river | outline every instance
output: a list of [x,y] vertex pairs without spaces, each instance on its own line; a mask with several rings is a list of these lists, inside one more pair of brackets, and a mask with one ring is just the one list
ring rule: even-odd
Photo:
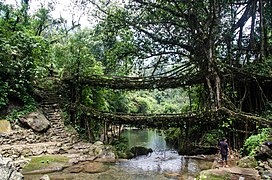
[[[106,164],[109,168],[107,172],[91,174],[85,173],[72,173],[56,172],[49,175],[52,180],[65,180],[69,179],[82,180],[98,179],[105,180],[159,180],[180,179],[193,180],[200,171],[206,169],[211,168],[212,162],[205,161],[187,157],[179,155],[176,150],[168,146],[165,141],[165,137],[161,130],[147,129],[140,129],[130,128],[124,130],[122,134],[127,140],[127,144],[129,147],[138,146],[143,146],[153,149],[153,153],[147,156],[139,156],[130,160],[125,161],[121,161],[118,163],[111,164],[113,163]],[[26,180],[37,180],[43,175],[30,175],[25,177]]]
[[130,171],[135,173],[140,172],[146,176],[145,179],[153,179],[155,174],[161,175],[167,179],[172,179],[174,174],[181,176],[185,179],[192,179],[202,170],[210,168],[212,166],[212,162],[191,158],[186,157],[178,154],[176,150],[166,144],[165,137],[163,131],[154,129],[137,129],[133,128],[131,129],[125,129],[122,135],[127,139],[127,144],[130,148],[134,146],[144,146],[148,148],[152,148],[154,152],[147,156],[140,156],[130,160],[124,163],[117,165],[125,171],[130,172]]

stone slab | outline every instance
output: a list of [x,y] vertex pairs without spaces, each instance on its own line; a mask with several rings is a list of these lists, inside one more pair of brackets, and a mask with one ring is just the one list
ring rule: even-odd
[[5,120],[0,120],[0,133],[10,133],[12,131],[11,126],[9,121]]

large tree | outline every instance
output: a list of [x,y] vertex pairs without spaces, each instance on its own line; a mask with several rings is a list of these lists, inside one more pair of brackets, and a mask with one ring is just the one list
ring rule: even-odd
[[[261,70],[260,65],[269,64],[271,52],[271,8],[271,1],[253,0],[246,1],[224,0],[190,1],[162,0],[158,1],[144,0],[131,0],[123,7],[110,6],[110,8],[103,9],[106,5],[93,2],[99,7],[100,12],[103,12],[99,18],[103,20],[99,25],[103,26],[107,37],[117,36],[125,29],[134,35],[133,48],[120,48],[119,56],[124,55],[134,57],[133,65],[137,68],[142,76],[149,75],[156,77],[181,77],[180,80],[195,81],[189,84],[203,85],[206,93],[203,107],[215,109],[225,106],[247,111],[261,111],[267,101],[258,106],[247,104],[250,108],[241,108],[241,104],[246,103],[245,93],[251,92],[245,89],[246,84],[242,80],[250,82],[257,78],[257,80],[270,79],[267,71],[261,74]],[[251,73],[253,68],[255,74]],[[117,40],[122,41],[121,37]],[[187,79],[183,77],[192,77]]]
[[[144,77],[166,79],[172,77],[180,80],[175,82],[181,86],[195,86],[202,97],[200,109],[205,110],[219,110],[229,118],[217,120],[218,126],[230,126],[247,134],[249,129],[253,130],[257,128],[255,123],[248,125],[247,119],[259,119],[248,115],[243,112],[258,113],[263,111],[272,98],[269,92],[271,85],[271,75],[270,71],[271,63],[271,1],[255,0],[242,1],[238,0],[184,0],[180,1],[174,0],[130,0],[123,6],[117,6],[104,1],[90,1],[98,7],[100,14],[98,13],[100,21],[99,28],[103,29],[106,37],[114,37],[118,43],[124,40],[118,35],[125,30],[134,35],[129,48],[119,48],[116,55],[115,63],[123,61],[127,57],[134,57],[130,64],[137,70],[137,74]],[[188,122],[184,127],[194,126],[191,131],[200,129],[203,125],[193,125]],[[173,83],[169,81],[169,87],[177,87]],[[232,121],[234,117],[245,121]],[[188,128],[184,133],[188,135]],[[114,62],[106,57],[107,61]]]

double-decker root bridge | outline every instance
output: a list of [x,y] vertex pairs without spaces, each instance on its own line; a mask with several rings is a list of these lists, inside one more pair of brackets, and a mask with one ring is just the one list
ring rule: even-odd
[[[112,124],[124,124],[134,126],[140,126],[164,128],[173,127],[181,127],[185,125],[184,123],[188,122],[191,124],[213,125],[220,123],[218,119],[223,119],[229,117],[234,117],[241,121],[268,126],[272,124],[270,120],[251,114],[247,114],[242,112],[238,112],[225,107],[205,111],[187,112],[180,114],[142,114],[102,112],[92,108],[77,104],[77,106],[73,101],[70,107],[81,108],[84,112],[88,112],[89,116],[95,119],[99,119]],[[143,77],[109,76],[101,75],[94,75],[86,77],[83,77],[76,79],[70,77],[62,80],[71,87],[87,85],[93,87],[101,87],[113,89],[139,90],[142,89],[160,89],[184,87],[195,84],[200,84],[206,82],[202,72],[189,76],[184,75],[180,76],[159,77],[155,76]],[[247,81],[256,81],[256,77],[245,76]],[[257,80],[266,81],[270,80],[261,76],[257,76]],[[235,71],[238,77],[242,80],[243,73],[241,72]]]

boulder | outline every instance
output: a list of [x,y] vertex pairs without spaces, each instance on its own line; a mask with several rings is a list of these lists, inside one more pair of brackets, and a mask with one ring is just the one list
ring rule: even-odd
[[0,133],[8,133],[12,131],[11,128],[10,122],[6,120],[0,120]]
[[123,159],[131,159],[135,157],[135,155],[129,150],[124,151],[126,152],[118,152],[118,158]]
[[9,158],[5,158],[0,155],[0,171],[1,179],[6,180],[6,179],[9,180],[23,180],[23,175],[17,171],[17,170],[13,164],[13,161]]
[[109,170],[109,167],[103,164],[104,163],[96,162],[92,162],[94,163],[89,163],[84,166],[83,171],[83,172],[90,173],[101,173],[106,171]]
[[100,141],[97,141],[92,145],[97,146],[102,146],[103,144],[104,143]]
[[272,142],[267,141],[262,144],[265,145],[269,147],[271,150],[272,148]]
[[106,171],[110,168],[102,163],[98,162],[89,162],[85,161],[87,162],[83,162],[72,166],[65,169],[64,172],[73,173],[78,173],[82,172],[89,173],[101,173]]
[[242,158],[238,161],[238,166],[244,168],[254,168],[258,166],[258,164],[255,158],[251,156],[247,156]]
[[25,116],[26,117],[20,118],[19,117],[19,121],[24,125],[34,130],[35,131],[39,132],[43,132],[47,130],[50,126],[50,123],[46,117],[39,111],[35,112],[32,112]]
[[50,177],[48,175],[44,175],[39,179],[42,180],[50,180]]
[[272,149],[270,149],[270,147],[266,145],[261,145],[259,149],[256,153],[255,157],[257,160],[261,160],[266,161],[268,159],[272,159]]
[[130,150],[130,152],[134,154],[134,156],[147,155],[150,153],[151,153],[154,151],[150,148],[148,148],[140,146],[135,146],[136,147],[132,147]]

